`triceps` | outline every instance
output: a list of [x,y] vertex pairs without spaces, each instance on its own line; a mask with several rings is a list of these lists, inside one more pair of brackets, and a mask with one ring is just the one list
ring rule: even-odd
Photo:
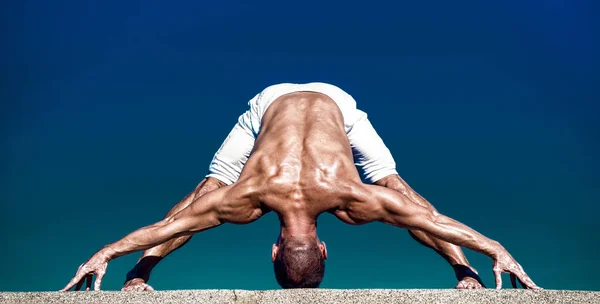
[[381,187],[373,186],[378,188],[372,188],[374,200],[375,198],[382,209],[379,221],[402,228],[411,229],[417,229],[425,221],[430,222],[435,220],[437,212],[419,204],[418,204],[405,195],[389,189]]
[[381,220],[385,213],[383,206],[377,196],[378,195],[377,190],[383,190],[392,191],[379,186],[360,184],[352,186],[353,190],[352,193],[348,193],[348,197],[351,199],[337,209],[329,211],[342,221],[348,224],[355,225],[360,225],[376,221]]
[[253,184],[251,180],[245,180],[245,181],[228,186],[226,191],[224,193],[221,200],[215,208],[219,220],[224,223],[241,224],[248,224],[258,219],[268,212],[269,210],[260,200],[260,192],[257,187]]
[[226,198],[226,195],[230,187],[225,187],[207,193],[197,198],[188,206],[170,218],[164,219],[168,221],[168,225],[175,227],[178,235],[188,235],[214,227],[221,224],[218,213],[219,207]]
[[428,219],[430,215],[434,215],[431,210],[414,202],[408,197],[396,191],[380,185],[368,185],[362,184],[354,187],[355,193],[353,200],[344,205],[341,209],[331,212],[341,220],[347,223],[357,225],[377,221],[403,228],[409,229],[417,225],[419,220]]

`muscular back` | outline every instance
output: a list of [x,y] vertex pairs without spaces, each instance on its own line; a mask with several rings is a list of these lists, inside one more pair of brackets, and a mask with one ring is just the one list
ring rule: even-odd
[[239,182],[251,187],[259,194],[258,199],[264,207],[277,213],[283,217],[295,217],[300,214],[315,218],[321,213],[335,208],[343,203],[344,195],[351,187],[349,181],[360,182],[352,157],[351,149],[345,132],[343,116],[336,103],[324,94],[313,92],[297,92],[281,96],[272,103],[264,115],[261,124],[261,131],[255,143],[254,149],[241,174]]

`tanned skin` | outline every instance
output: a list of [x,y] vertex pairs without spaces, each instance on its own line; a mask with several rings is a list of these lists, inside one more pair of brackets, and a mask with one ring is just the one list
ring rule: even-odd
[[[127,275],[126,281],[122,289],[124,291],[139,291],[154,290],[151,286],[147,284],[152,270],[162,259],[175,250],[183,246],[191,239],[192,235],[186,235],[171,239],[159,245],[144,251],[142,255],[135,266]],[[188,206],[194,201],[203,195],[209,192],[227,185],[220,180],[210,177],[201,181],[195,189],[176,205],[166,214],[165,219],[173,216]],[[76,290],[80,289],[83,284],[78,284]],[[91,279],[88,278],[88,285],[91,285]]]
[[[453,267],[458,283],[455,288],[460,289],[480,289],[485,287],[477,273],[470,265],[460,247],[438,239],[418,230],[409,230],[410,235],[420,243],[433,249]],[[148,283],[152,269],[165,257],[188,242],[191,236],[181,236],[144,251],[134,268],[128,272],[122,291],[147,291],[154,290]],[[399,175],[395,174],[383,178],[375,182],[375,184],[400,192],[408,199],[437,213],[436,209],[426,200],[412,189]],[[212,177],[208,177],[201,182],[192,193],[187,196],[170,210],[165,217],[165,219],[177,213],[207,192],[226,186],[226,184]],[[82,287],[83,282],[76,287],[77,291]],[[91,285],[91,279],[88,277],[88,285]]]
[[[356,225],[377,221],[414,231],[421,231],[437,239],[474,250],[492,258],[497,289],[502,287],[501,273],[510,273],[513,287],[517,277],[525,288],[539,289],[522,268],[499,243],[487,238],[465,225],[414,202],[404,194],[378,185],[363,184],[354,165],[350,145],[345,132],[342,115],[338,107],[328,96],[313,92],[296,92],[279,97],[267,110],[262,119],[262,128],[255,142],[255,146],[237,182],[202,195],[180,211],[157,223],[137,230],[118,241],[104,247],[78,268],[76,276],[61,290],[66,291],[79,284],[90,275],[97,275],[94,290],[99,290],[108,262],[113,259],[130,253],[151,248],[170,240],[190,235],[228,223],[241,224],[251,223],[270,211],[276,212],[280,221],[280,240],[289,236],[315,238],[319,243],[316,231],[316,218],[325,211],[333,214],[345,223]],[[321,242],[319,246],[324,257],[328,257],[325,244]],[[273,246],[272,257],[276,256],[279,242]]]
[[[451,243],[443,241],[428,234],[422,231],[416,230],[408,230],[409,234],[419,243],[434,250],[451,265],[459,282],[455,287],[457,289],[481,289],[485,287],[477,272],[469,263],[466,257],[460,247]],[[429,209],[434,214],[439,214],[435,207],[415,191],[398,175],[394,174],[383,178],[374,184],[383,186],[401,193],[407,199],[414,203]]]

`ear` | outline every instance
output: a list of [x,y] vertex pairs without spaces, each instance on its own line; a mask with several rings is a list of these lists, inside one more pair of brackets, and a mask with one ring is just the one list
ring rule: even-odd
[[273,244],[272,247],[272,262],[274,262],[276,258],[279,248],[280,247],[276,244]]
[[321,242],[319,245],[320,250],[323,255],[324,259],[327,259],[328,257],[327,250],[325,242]]

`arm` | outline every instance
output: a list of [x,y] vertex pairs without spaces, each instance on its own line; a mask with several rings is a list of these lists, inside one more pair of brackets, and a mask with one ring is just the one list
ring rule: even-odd
[[144,227],[133,232],[115,243],[106,246],[93,255],[88,261],[80,266],[76,274],[73,278],[61,291],[66,291],[77,284],[77,288],[81,286],[83,280],[87,278],[89,283],[92,274],[96,275],[94,291],[100,289],[102,279],[105,273],[108,262],[116,258],[133,252],[150,248],[177,236],[187,235],[214,227],[220,224],[215,208],[218,196],[220,191],[214,191],[207,195],[203,196],[192,204],[176,214],[152,225]]
[[[411,237],[421,244],[434,250],[451,265],[459,282],[456,288],[474,289],[485,288],[485,286],[474,268],[472,268],[460,247],[451,243],[446,242],[431,236],[422,231],[416,230],[408,230]],[[435,214],[439,214],[435,207],[415,191],[398,175],[394,174],[386,177],[375,182],[376,185],[380,185],[400,193],[407,199],[415,203],[428,209]]]
[[118,257],[137,251],[147,249],[179,236],[189,235],[215,227],[227,222],[242,224],[251,222],[262,216],[262,211],[256,200],[252,197],[251,188],[237,185],[225,187],[211,192],[201,197],[176,214],[152,225],[136,230],[120,240],[104,247],[90,258],[87,262],[80,266],[75,276],[61,291],[66,291],[93,274],[97,275],[94,289],[99,290],[108,262]]
[[[126,291],[133,290],[152,290],[152,287],[146,284],[149,280],[151,272],[156,265],[165,257],[175,250],[183,246],[191,239],[192,235],[186,235],[171,239],[159,245],[144,251],[142,255],[134,267],[127,274],[126,281],[122,290]],[[193,191],[177,204],[166,214],[165,219],[170,218],[188,206],[197,199],[207,193],[225,186],[226,184],[215,178],[209,177],[203,180]]]
[[[396,164],[391,153],[368,119],[367,114],[360,111],[356,114],[360,117],[354,124],[348,136],[353,152],[355,164],[362,178],[367,182],[386,187],[400,193],[413,202],[427,208],[436,213],[438,212],[432,205],[412,189],[401,179],[396,170]],[[459,282],[456,288],[480,288],[485,286],[474,269],[470,265],[460,247],[433,237],[422,231],[409,230],[409,234],[419,243],[432,249],[445,259],[454,269],[455,275]]]
[[403,228],[421,231],[442,240],[459,246],[463,246],[491,257],[494,261],[494,272],[496,280],[496,288],[502,287],[501,273],[506,272],[511,273],[511,281],[515,281],[515,277],[519,279],[523,286],[534,289],[539,289],[524,271],[523,269],[499,243],[484,236],[467,226],[446,216],[432,211],[427,208],[412,202],[399,193],[382,187],[365,185],[369,188],[367,193],[374,199],[373,204],[367,203],[362,204],[377,211],[373,214],[373,219],[388,224]]
[[103,250],[110,261],[116,258],[138,251],[150,248],[180,236],[191,235],[217,226],[222,223],[217,212],[217,207],[223,196],[225,188],[220,191],[214,191],[200,198],[179,212],[156,223],[139,229],[131,233],[120,240],[107,246]]
[[[233,183],[238,180],[242,169],[246,162],[253,148],[255,139],[252,129],[252,121],[256,119],[256,114],[252,105],[258,97],[258,95],[249,101],[250,109],[240,116],[237,122],[228,135],[212,159],[209,169],[209,173],[204,181],[200,183],[194,191],[171,209],[166,217],[173,215],[189,205],[193,201],[206,193]],[[184,245],[190,240],[191,236],[182,236],[145,251],[132,270],[127,273],[126,280],[122,289],[123,291],[142,290],[153,290],[147,283],[149,280],[151,271],[161,260],[173,251]]]

